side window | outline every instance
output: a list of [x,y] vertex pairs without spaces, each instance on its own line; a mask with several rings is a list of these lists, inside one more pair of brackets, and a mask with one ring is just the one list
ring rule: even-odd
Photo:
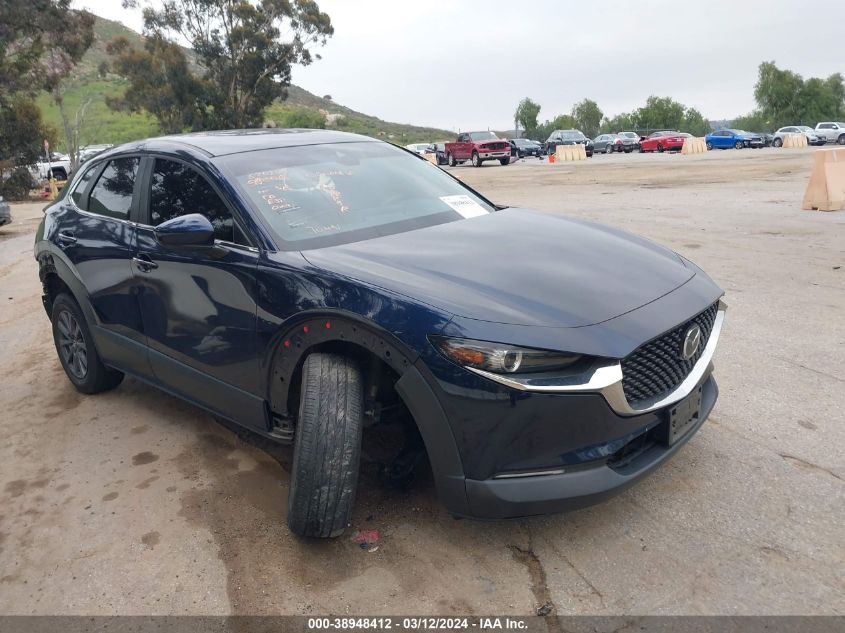
[[121,158],[110,160],[91,192],[87,211],[120,219],[128,218],[132,200],[134,186],[139,164],[139,158]]
[[74,203],[79,207],[85,209],[82,205],[82,197],[85,190],[94,174],[97,170],[97,166],[93,166],[86,170],[76,184],[70,195]]
[[824,124],[820,124],[819,127],[821,129],[833,129],[833,125],[832,124],[822,123]]
[[180,216],[198,212],[208,218],[214,228],[216,239],[237,244],[249,245],[248,241],[237,227],[229,210],[204,178],[194,169],[182,163],[163,159],[156,159],[151,181],[150,204],[150,219],[153,226]]

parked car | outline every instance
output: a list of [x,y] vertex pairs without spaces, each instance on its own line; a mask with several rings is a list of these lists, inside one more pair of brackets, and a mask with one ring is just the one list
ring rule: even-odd
[[1,227],[12,222],[11,209],[9,203],[5,201],[1,195],[0,197],[0,227]]
[[[116,388],[127,373],[267,438],[293,446],[286,521],[297,535],[335,537],[348,526],[354,504],[364,425],[376,435],[393,420],[407,433],[407,450],[428,455],[438,496],[452,515],[496,519],[553,512],[595,503],[623,490],[667,460],[698,431],[713,408],[718,392],[711,365],[725,314],[721,290],[698,266],[668,249],[615,228],[529,210],[500,207],[443,171],[432,169],[392,144],[338,131],[260,129],[165,137],[126,144],[91,159],[68,184],[69,193],[46,208],[36,235],[35,253],[58,358],[71,384],[85,395]],[[98,421],[92,419],[86,431],[96,438]],[[517,264],[502,253],[520,253]]]
[[616,135],[622,139],[623,146],[623,150],[627,153],[640,149],[640,136],[635,132],[628,131],[618,132]]
[[58,180],[66,180],[71,171],[70,168],[71,162],[68,156],[60,153],[51,153],[49,161],[41,161],[29,166],[29,170],[34,179],[39,180],[44,180],[52,177]]
[[685,137],[682,133],[675,131],[659,131],[651,134],[640,142],[640,152],[659,152],[679,150],[683,147]]
[[594,152],[594,148],[593,141],[585,136],[580,130],[572,130],[556,130],[551,133],[545,144],[545,148],[546,154],[554,154],[558,145],[570,145],[581,144],[585,146],[586,156],[591,157]]
[[472,165],[476,167],[482,166],[483,162],[490,160],[498,160],[501,165],[508,165],[510,161],[510,144],[505,140],[498,138],[495,133],[488,131],[459,133],[455,142],[446,142],[445,147],[449,166],[454,166],[470,160]]
[[542,145],[536,141],[522,138],[518,138],[509,140],[511,148],[511,157],[522,158],[528,156],[534,156],[539,158],[543,154]]
[[[593,144],[594,152],[608,154],[614,151],[622,151],[622,141],[620,137],[615,134],[601,134],[592,140]],[[619,141],[619,145],[618,148],[614,146],[615,141]]]
[[715,149],[725,149],[732,148],[739,149],[752,147],[753,148],[763,147],[764,144],[762,136],[748,133],[743,130],[731,129],[722,129],[710,133],[705,136],[706,145],[708,150]]
[[819,146],[826,144],[826,139],[809,126],[801,125],[795,126],[787,126],[779,128],[774,135],[772,143],[773,147],[782,147],[785,135],[788,134],[803,134],[807,139],[808,145]]
[[413,144],[409,144],[404,147],[411,151],[420,155],[424,155],[426,152],[430,144],[428,143],[417,143]]
[[445,148],[445,143],[433,143],[429,144],[424,153],[427,154],[436,154],[436,164],[441,165],[447,164],[447,158]]
[[751,133],[761,137],[763,141],[763,147],[771,147],[774,139],[774,134],[763,132],[764,133],[756,132]]
[[94,156],[113,147],[113,144],[100,144],[96,145],[92,145],[84,146],[79,148],[79,159],[80,165]]
[[827,143],[836,143],[841,145],[845,145],[845,123],[841,122],[821,122],[816,125],[815,131],[817,135],[824,138]]

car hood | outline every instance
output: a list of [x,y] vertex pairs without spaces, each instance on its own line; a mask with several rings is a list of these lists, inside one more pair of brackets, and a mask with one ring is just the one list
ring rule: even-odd
[[580,327],[605,321],[651,302],[686,283],[694,274],[676,254],[651,242],[616,229],[529,210],[507,209],[490,214],[361,242],[302,252],[312,266],[421,301],[457,316],[508,324],[563,327]]

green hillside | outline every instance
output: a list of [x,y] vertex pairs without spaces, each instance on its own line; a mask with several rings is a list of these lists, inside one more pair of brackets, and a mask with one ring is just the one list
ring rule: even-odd
[[[125,90],[126,81],[115,75],[99,76],[98,69],[101,63],[107,60],[106,45],[115,38],[123,36],[140,48],[143,37],[120,23],[97,17],[94,28],[95,39],[66,88],[65,99],[69,115],[72,121],[83,104],[88,104],[81,133],[81,144],[108,143],[117,144],[159,134],[156,120],[151,116],[116,112],[109,109],[105,102],[106,97],[119,95]],[[315,125],[323,119],[327,128],[359,133],[389,140],[398,144],[450,139],[453,134],[445,130],[388,122],[353,110],[293,85],[289,87],[287,100],[271,104],[265,117],[283,127],[289,121],[313,120]],[[63,146],[60,113],[49,94],[40,95],[39,101],[45,120],[59,131],[59,149]]]

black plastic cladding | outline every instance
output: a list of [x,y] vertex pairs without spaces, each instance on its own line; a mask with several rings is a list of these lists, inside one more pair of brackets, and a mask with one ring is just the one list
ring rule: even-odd
[[[701,356],[711,333],[718,308],[718,301],[699,314],[678,327],[643,345],[622,361],[623,381],[623,390],[630,405],[635,407],[645,400],[671,392],[685,379]],[[680,355],[683,336],[689,326],[697,323],[701,329],[701,343],[695,354],[689,360],[683,360]]]
[[[394,344],[384,335],[374,331],[367,326],[343,317],[323,315],[306,319],[289,328],[275,343],[276,351],[272,368],[270,387],[270,399],[272,412],[286,418],[291,414],[287,409],[291,378],[309,351],[319,345],[332,342],[350,343],[362,347],[382,360],[401,377],[410,366],[412,361]],[[285,347],[286,340],[290,345]]]

